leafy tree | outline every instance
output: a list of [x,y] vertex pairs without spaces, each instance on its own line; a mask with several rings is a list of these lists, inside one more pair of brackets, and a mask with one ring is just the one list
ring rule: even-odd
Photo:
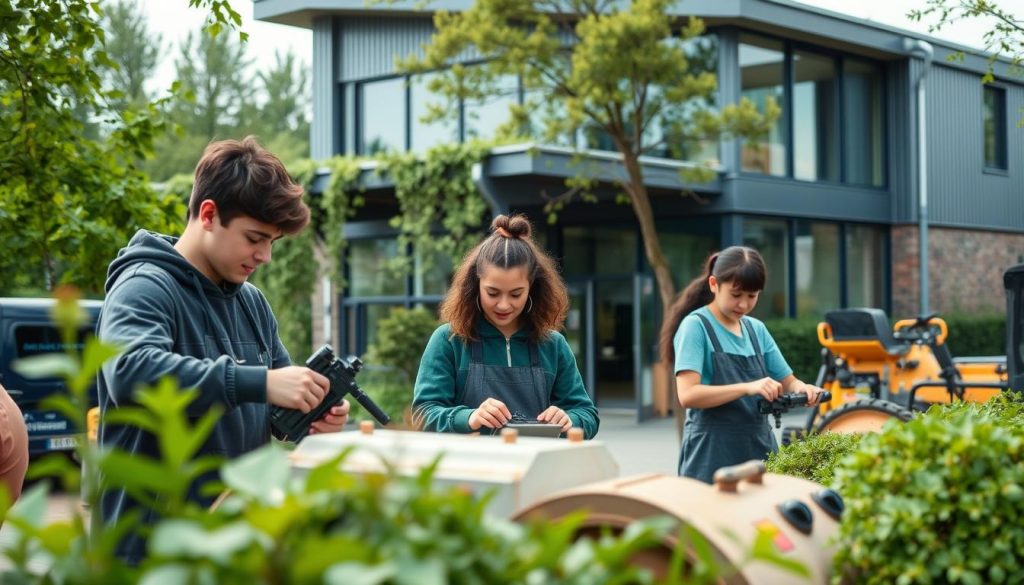
[[[619,184],[630,202],[642,232],[646,255],[657,277],[660,299],[667,306],[676,291],[657,235],[649,197],[639,157],[660,147],[678,148],[686,142],[719,136],[723,132],[745,135],[763,134],[778,111],[773,107],[763,116],[749,100],[715,110],[709,106],[716,90],[715,76],[708,72],[692,73],[681,41],[701,35],[703,24],[692,18],[681,28],[676,18],[669,15],[673,0],[636,0],[620,10],[617,3],[603,0],[477,0],[467,11],[455,14],[439,11],[434,18],[437,31],[422,57],[413,56],[404,61],[403,68],[418,72],[449,67],[432,81],[431,89],[450,98],[483,99],[499,90],[496,86],[503,75],[520,75],[526,92],[536,100],[515,113],[520,114],[540,104],[560,104],[562,112],[549,112],[544,121],[545,137],[573,134],[584,125],[598,130],[621,155],[624,175]],[[466,51],[477,51],[486,61],[477,67],[449,66]],[[656,124],[662,132],[651,132]]]
[[117,68],[107,72],[108,88],[120,91],[123,95],[120,99],[122,109],[129,104],[139,106],[148,103],[149,97],[145,88],[146,81],[152,78],[159,62],[162,49],[162,36],[149,30],[146,18],[135,0],[117,0],[105,8],[104,23],[106,31],[105,49],[112,60],[117,64]]
[[212,35],[190,33],[180,48],[180,55],[176,62],[177,78],[188,98],[177,103],[175,110],[176,120],[189,134],[211,140],[224,131],[243,125],[242,114],[246,110],[251,94],[251,80],[245,75],[252,62],[245,56],[245,46],[231,35]]
[[[993,22],[992,28],[983,34],[984,49],[991,53],[989,60],[989,69],[983,79],[984,84],[993,81],[993,67],[999,55],[1009,58],[1015,67],[1020,67],[1024,61],[1024,20],[990,0],[926,0],[926,8],[919,10],[912,10],[907,16],[913,20],[918,21],[932,20],[928,30],[934,32],[955,24],[959,21],[978,18],[989,19]],[[962,52],[956,56],[962,58]]]
[[[443,71],[430,81],[430,89],[450,99],[483,99],[500,91],[503,76],[519,75],[530,101],[514,112],[513,125],[521,123],[527,112],[542,116],[545,140],[574,135],[581,127],[595,132],[622,157],[618,184],[633,210],[642,235],[646,257],[655,274],[660,299],[666,311],[676,291],[657,231],[640,156],[666,149],[677,156],[697,141],[729,135],[754,136],[766,133],[779,110],[771,101],[761,113],[749,100],[715,109],[716,78],[710,71],[692,71],[683,43],[702,34],[704,25],[697,19],[683,20],[670,15],[674,0],[634,0],[627,5],[609,0],[477,0],[462,13],[436,12],[434,22],[437,31],[422,56],[410,56],[401,65],[411,72]],[[481,65],[469,67],[455,63],[465,55],[476,53],[485,61]],[[708,167],[688,173],[687,179],[709,179]],[[585,190],[592,182],[576,180],[569,185]],[[551,209],[558,210],[565,201],[557,201]],[[591,165],[580,165],[585,174]]]

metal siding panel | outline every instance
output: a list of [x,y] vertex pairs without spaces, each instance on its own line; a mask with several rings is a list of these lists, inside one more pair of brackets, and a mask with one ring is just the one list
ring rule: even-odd
[[[382,16],[378,17],[347,17],[342,22],[340,43],[341,55],[339,66],[339,80],[352,81],[392,75],[396,74],[395,63],[396,58],[423,54],[422,45],[430,43],[434,29],[431,18],[399,17]],[[471,52],[463,55],[459,60],[470,60],[479,58],[479,53]]]
[[313,27],[312,103],[313,115],[310,131],[310,155],[315,160],[325,159],[335,154],[335,131],[337,127],[335,90],[337,84],[333,73],[335,69],[334,32],[334,19],[329,16],[316,18]]
[[[929,198],[931,219],[935,224],[986,229],[1024,230],[1024,211],[1019,203],[1024,189],[1020,174],[1020,132],[1014,132],[1013,113],[1020,110],[1008,106],[1008,149],[1009,173],[1005,175],[984,172],[982,113],[982,86],[980,76],[933,63],[928,80],[928,114]],[[1020,86],[1007,86],[1007,105],[1016,97],[1019,104]]]

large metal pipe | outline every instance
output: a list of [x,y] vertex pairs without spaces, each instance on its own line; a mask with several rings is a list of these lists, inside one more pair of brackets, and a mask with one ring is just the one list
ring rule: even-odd
[[904,38],[904,48],[910,55],[923,61],[921,70],[916,80],[917,94],[917,117],[918,201],[919,253],[920,306],[919,314],[929,314],[928,220],[926,117],[926,79],[933,56],[933,49],[930,43],[919,39]]

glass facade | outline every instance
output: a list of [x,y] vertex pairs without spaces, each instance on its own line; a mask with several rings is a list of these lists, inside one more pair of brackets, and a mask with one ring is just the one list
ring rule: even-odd
[[766,266],[766,282],[752,315],[760,319],[782,318],[788,314],[789,296],[789,248],[788,225],[786,221],[780,220],[745,218],[743,222],[743,245],[757,249],[761,254]]
[[797,220],[795,224],[794,245],[796,287],[796,317],[823,317],[825,312],[840,307],[840,279],[839,224]]
[[360,132],[359,153],[366,155],[387,151],[394,152],[406,151],[407,128],[406,121],[406,90],[404,77],[383,80],[363,83],[359,85],[359,124]]
[[855,58],[848,57],[843,60],[843,106],[846,114],[843,118],[845,183],[882,187],[886,184],[885,168],[883,82],[885,73],[879,64]]
[[388,269],[389,262],[398,256],[397,240],[391,238],[368,239],[349,242],[349,295],[355,297],[396,296],[406,294],[403,279],[396,277],[392,271]]
[[885,246],[886,242],[885,231],[878,227],[858,225],[848,225],[846,229],[846,242],[847,260],[846,264],[847,284],[847,307],[885,307]]
[[410,84],[411,133],[411,151],[422,152],[439,144],[457,142],[459,138],[458,113],[447,112],[443,118],[428,123],[423,120],[432,107],[444,109],[447,105],[443,97],[433,93],[429,89],[429,83],[438,74],[433,73],[411,77]]
[[792,97],[793,109],[793,172],[796,179],[815,181],[820,180],[839,181],[840,175],[837,117],[836,73],[834,59],[806,51],[794,51],[793,56],[793,69],[794,81]]
[[510,106],[520,102],[519,93],[519,82],[516,76],[506,75],[494,84],[495,95],[482,100],[467,100],[464,105],[464,134],[466,139],[494,137],[501,126],[510,120]]
[[[784,105],[785,67],[786,58],[783,42],[748,34],[741,34],[738,53],[741,82],[741,96],[750,100],[763,112],[768,98],[773,99],[780,107]],[[780,176],[786,176],[787,139],[785,132],[785,117],[783,114],[774,124],[767,137],[760,141],[743,141],[741,155],[741,169],[745,171]]]

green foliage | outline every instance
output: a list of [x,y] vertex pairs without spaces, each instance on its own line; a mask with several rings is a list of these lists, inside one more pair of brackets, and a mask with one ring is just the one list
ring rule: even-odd
[[845,500],[846,509],[839,533],[834,567],[857,583],[1016,583],[1024,580],[1024,572],[1019,555],[1024,543],[1024,407],[1017,396],[1015,401],[1005,396],[984,404],[961,403],[929,409],[928,413],[902,425],[891,425],[879,434],[866,435],[857,450],[835,472],[836,483]]
[[[115,104],[121,93],[103,88],[103,75],[116,67],[103,49],[104,32],[99,23],[99,6],[86,0],[55,1],[21,0],[16,7],[10,3],[0,5],[0,81],[0,183],[0,246],[4,251],[0,269],[18,277],[6,279],[0,286],[20,285],[51,289],[59,281],[73,283],[91,293],[100,291],[105,275],[102,269],[138,227],[169,230],[175,227],[181,214],[177,202],[155,196],[133,163],[149,152],[154,138],[163,127],[162,110],[167,102],[159,101],[140,109],[117,110]],[[104,139],[94,139],[93,121],[101,123]]]
[[436,255],[440,254],[450,258],[454,266],[478,240],[483,231],[483,220],[488,207],[472,178],[472,166],[483,160],[491,145],[484,142],[473,141],[466,143],[443,144],[430,149],[422,157],[412,153],[390,154],[380,155],[378,172],[393,180],[400,213],[389,221],[391,226],[399,230],[398,244],[400,253],[393,268],[400,273],[408,273],[412,268],[412,258],[407,252],[411,244],[419,256],[422,270],[429,270]]
[[1006,356],[1006,315],[998,313],[958,313],[939,315],[946,321],[949,331],[946,343],[953,357],[981,356]]
[[419,362],[428,339],[439,324],[437,317],[428,310],[421,308],[408,309],[397,307],[390,310],[388,315],[377,323],[377,333],[376,340],[368,349],[366,361],[372,364],[391,368],[408,383],[414,381],[419,368]]
[[801,318],[803,319],[778,319],[766,320],[765,324],[778,346],[782,354],[798,379],[810,383],[815,382],[821,363],[821,346],[818,341],[816,329],[819,319]]
[[[985,51],[989,52],[988,61],[989,68],[982,80],[983,84],[994,81],[994,66],[1000,56],[1008,58],[1016,69],[1024,65],[1024,24],[1020,17],[999,7],[997,3],[991,0],[926,0],[926,7],[921,10],[913,10],[907,15],[912,21],[932,20],[928,31],[935,32],[964,20],[980,18],[991,24],[992,28],[986,31],[982,36]],[[950,57],[954,60],[963,60],[963,52],[958,52]]]
[[136,0],[118,0],[105,5],[104,25],[106,30],[106,39],[104,47],[110,57],[117,65],[116,69],[106,72],[107,86],[121,92],[118,108],[122,110],[131,105],[135,107],[144,106],[149,100],[144,84],[154,75],[162,49],[162,37],[150,30]]
[[[438,71],[429,88],[449,101],[484,98],[502,94],[502,79],[513,74],[522,79],[528,103],[509,112],[514,116],[505,129],[526,128],[530,114],[542,118],[543,138],[552,142],[586,127],[604,136],[622,157],[618,185],[624,195],[617,200],[630,203],[640,226],[645,252],[657,279],[660,299],[666,310],[676,291],[659,238],[639,156],[660,149],[680,154],[693,142],[731,134],[755,137],[766,133],[780,113],[774,102],[769,102],[762,113],[749,101],[713,107],[717,85],[713,72],[692,72],[682,43],[704,32],[703,23],[693,18],[684,24],[675,14],[675,0],[638,0],[627,3],[612,3],[595,0],[475,0],[468,9],[455,13],[440,11],[434,13],[435,33],[430,44],[401,62],[400,69],[416,73]],[[570,180],[565,197],[553,200],[546,211],[553,214],[576,194],[588,194],[591,184],[585,176],[592,165],[580,165],[578,177]],[[705,165],[683,174],[699,180],[708,180],[709,168]],[[458,62],[468,54],[478,55],[484,62],[468,66]],[[455,108],[433,108],[435,115]]]
[[767,463],[767,471],[807,479],[826,486],[832,485],[836,467],[847,455],[856,450],[863,436],[862,434],[825,432],[813,434],[784,446],[777,452],[770,454]]
[[[45,523],[47,485],[37,483],[12,509],[2,508],[11,537],[2,544],[7,563],[0,573],[3,583],[216,583],[239,584],[316,583],[419,584],[550,583],[554,584],[655,583],[653,575],[631,562],[642,550],[663,543],[677,524],[664,516],[633,523],[619,535],[608,533],[577,540],[575,536],[585,517],[581,512],[557,521],[520,524],[485,515],[486,501],[457,486],[442,487],[434,483],[436,463],[408,477],[393,472],[355,476],[340,469],[348,451],[296,478],[284,449],[273,443],[221,466],[218,457],[193,458],[214,427],[218,413],[212,410],[195,422],[185,411],[196,392],[179,390],[170,380],[138,392],[138,405],[110,410],[107,422],[137,425],[153,434],[161,453],[158,460],[83,444],[78,447],[89,465],[99,465],[104,488],[122,488],[160,514],[153,524],[142,524],[138,514],[128,514],[113,525],[97,523],[88,532],[79,513],[68,522]],[[63,375],[78,398],[103,362],[118,351],[92,339],[82,355],[37,356],[18,364],[24,375]],[[681,578],[684,548],[676,548],[674,570],[665,583],[711,583],[733,571],[716,565],[710,544],[694,530],[682,528],[677,539],[693,547],[691,578]],[[184,497],[189,485],[201,472],[217,468],[231,495],[212,510],[201,509]],[[127,567],[114,558],[114,547],[127,530],[141,530],[148,538],[147,555],[137,567]],[[774,551],[769,535],[761,534],[748,556],[806,576],[806,569]],[[70,294],[58,304],[55,319],[70,338],[83,317]],[[86,404],[80,402],[74,420],[84,421]],[[90,500],[95,504],[96,490],[89,490]]]
[[[413,396],[413,387],[424,348],[429,337],[439,324],[435,315],[423,308],[407,309],[399,307],[391,309],[388,316],[377,323],[377,337],[363,358],[365,372],[359,376],[359,385],[388,415],[397,420],[406,419],[408,423]],[[352,403],[352,420],[368,419],[357,403]]]

